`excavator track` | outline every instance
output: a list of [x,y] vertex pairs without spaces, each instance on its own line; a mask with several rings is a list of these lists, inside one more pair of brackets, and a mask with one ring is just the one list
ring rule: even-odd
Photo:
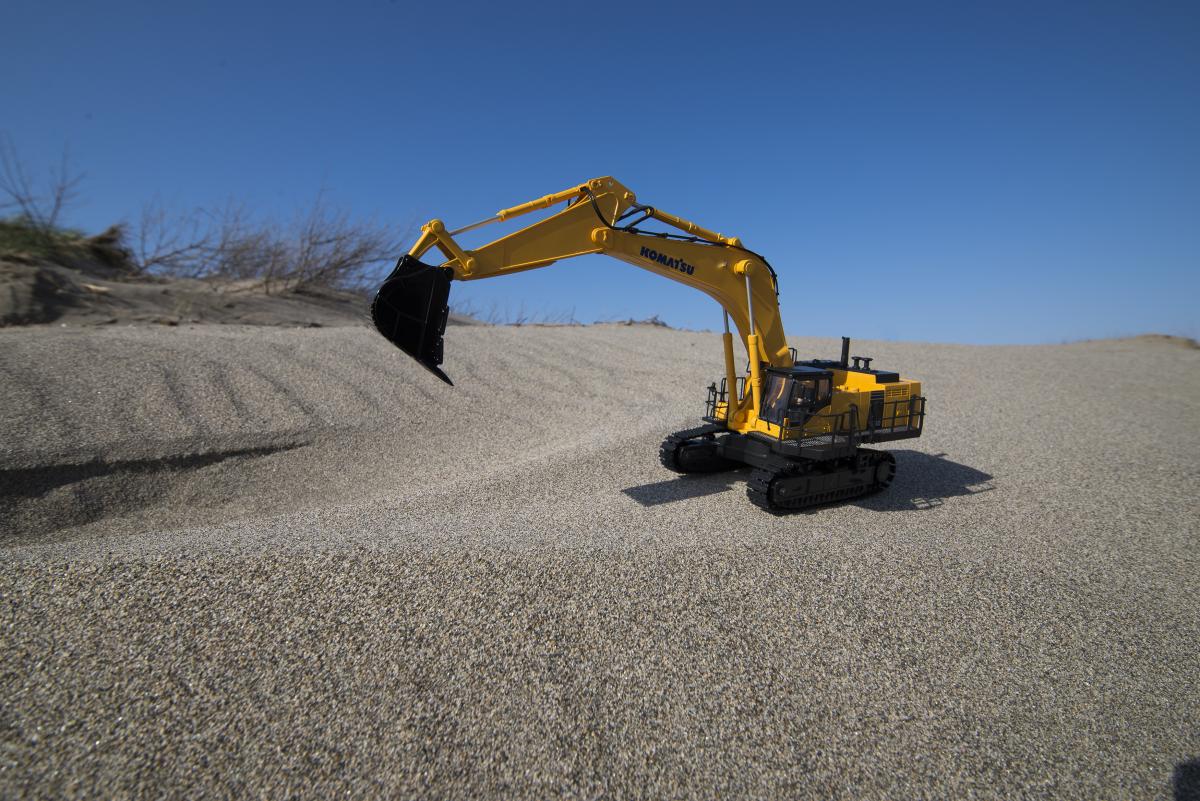
[[773,513],[792,512],[824,504],[843,501],[871,494],[887,488],[894,478],[896,470],[895,460],[891,453],[860,448],[855,456],[826,463],[814,462],[796,462],[774,469],[755,469],[747,481],[747,496],[754,505]]
[[727,430],[722,425],[706,425],[670,434],[661,444],[659,454],[661,465],[676,473],[716,472],[737,468],[739,464],[718,455],[716,435]]

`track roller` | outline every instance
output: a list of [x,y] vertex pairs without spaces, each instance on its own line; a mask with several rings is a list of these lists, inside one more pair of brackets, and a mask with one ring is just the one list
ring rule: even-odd
[[792,512],[819,505],[843,501],[877,492],[890,486],[896,472],[895,458],[889,452],[860,449],[853,457],[825,462],[801,461],[774,469],[755,469],[747,483],[747,495],[750,501],[762,509],[776,513]]
[[737,462],[732,461],[719,455],[716,434],[725,430],[722,426],[708,425],[674,433],[668,436],[660,447],[659,456],[661,464],[668,469],[677,473],[692,473],[715,472],[733,469],[739,466]]

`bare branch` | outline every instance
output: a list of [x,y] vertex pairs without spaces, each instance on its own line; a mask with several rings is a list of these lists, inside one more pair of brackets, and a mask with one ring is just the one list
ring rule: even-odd
[[5,133],[0,136],[0,191],[8,197],[0,209],[9,210],[16,209],[19,216],[26,219],[32,223],[36,223],[37,211],[36,194],[33,184],[20,159],[10,135]]
[[139,222],[135,228],[134,257],[138,268],[143,271],[157,271],[165,274],[183,277],[200,277],[207,268],[207,259],[212,249],[213,233],[204,216],[199,211],[185,217],[169,218],[160,200],[156,198],[143,207]]
[[0,211],[12,212],[48,246],[52,246],[64,211],[78,198],[78,187],[85,176],[81,173],[73,173],[70,164],[69,151],[65,146],[58,168],[50,171],[49,185],[41,192],[27,171],[9,134],[3,132],[0,136],[0,192],[6,199],[0,201]]
[[43,225],[46,230],[55,230],[58,226],[60,217],[64,209],[73,203],[78,197],[78,187],[85,177],[84,173],[72,174],[68,146],[64,145],[59,167],[50,171],[49,208],[44,211]]

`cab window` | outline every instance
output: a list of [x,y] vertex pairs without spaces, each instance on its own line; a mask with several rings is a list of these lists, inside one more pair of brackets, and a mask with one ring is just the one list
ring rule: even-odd
[[827,377],[800,378],[769,374],[765,383],[761,417],[768,422],[779,424],[786,418],[792,426],[801,425],[816,412],[829,404],[831,396],[831,380]]
[[769,422],[780,424],[785,415],[790,401],[789,397],[791,380],[783,376],[769,374],[767,380],[762,401],[762,410],[761,417]]
[[810,409],[814,412],[828,405],[831,399],[831,379],[827,378],[821,378],[816,380]]

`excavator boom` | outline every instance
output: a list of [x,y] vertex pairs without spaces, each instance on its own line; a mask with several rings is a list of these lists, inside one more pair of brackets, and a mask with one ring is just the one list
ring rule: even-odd
[[[724,308],[748,347],[756,343],[760,362],[785,365],[790,355],[778,307],[776,274],[763,258],[742,246],[740,240],[704,228],[682,218],[636,202],[635,195],[613,178],[604,177],[497,212],[493,217],[451,232],[436,218],[423,226],[420,238],[379,289],[372,314],[380,333],[448,383],[452,383],[440,368],[450,280],[470,281],[540,268],[576,256],[603,253],[705,292]],[[558,205],[566,206],[553,215],[472,250],[463,249],[454,238],[457,234]],[[651,218],[679,230],[679,234],[642,231],[636,225]],[[445,258],[437,265],[420,261],[434,248]]]

